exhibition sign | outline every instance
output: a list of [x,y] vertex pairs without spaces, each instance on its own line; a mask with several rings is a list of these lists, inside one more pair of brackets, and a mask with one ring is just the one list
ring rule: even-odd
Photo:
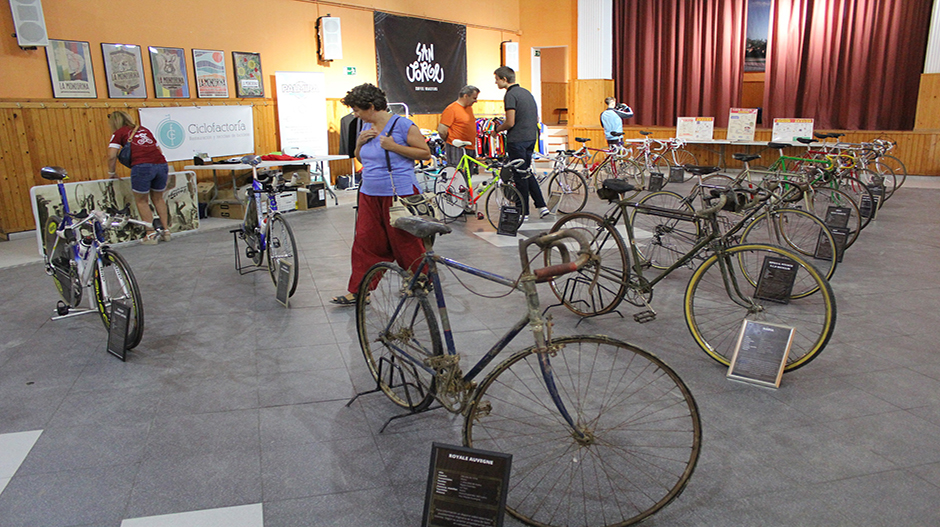
[[758,112],[757,108],[730,108],[729,121],[726,138],[730,141],[735,142],[739,141],[746,142],[750,142],[754,141]]
[[275,80],[278,104],[277,108],[281,151],[288,155],[306,154],[307,156],[328,154],[328,129],[325,91],[326,85],[325,74],[321,72],[280,72],[275,72]]
[[676,137],[683,140],[700,141],[709,141],[713,140],[714,121],[714,117],[677,117],[677,128]]
[[466,26],[429,20],[391,15],[387,13],[374,12],[376,58],[379,87],[386,92],[389,103],[406,103],[412,114],[440,114],[445,107],[456,99],[459,91],[467,82]]
[[775,118],[773,123],[772,134],[772,141],[777,142],[796,142],[796,139],[802,137],[809,138],[813,138],[813,130],[814,120],[803,118]]
[[209,106],[142,108],[139,112],[141,124],[152,132],[168,161],[192,160],[196,153],[207,153],[210,157],[227,156],[254,153],[254,135],[252,106]]

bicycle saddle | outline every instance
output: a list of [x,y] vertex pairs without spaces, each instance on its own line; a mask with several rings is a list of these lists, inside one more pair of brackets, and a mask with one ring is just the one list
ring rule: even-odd
[[811,143],[815,142],[815,140],[811,138],[803,137],[800,137],[796,138],[797,141],[803,144],[809,145]]
[[781,149],[790,147],[791,145],[787,143],[783,143],[771,142],[766,145],[770,148],[777,149]]
[[640,131],[639,133],[642,135],[647,136],[652,134],[654,132],[646,131]]
[[[685,170],[695,175],[702,176],[714,173],[719,171],[721,167],[713,166],[701,166],[695,165],[687,164],[683,166]],[[738,154],[734,154],[735,156]]]
[[748,162],[760,158],[761,156],[756,154],[734,153],[732,155],[733,159],[743,162]]
[[585,143],[590,141],[590,138],[585,138],[577,137],[576,136],[575,141],[582,143]]
[[440,222],[417,216],[409,216],[396,219],[394,223],[394,227],[405,231],[417,237],[422,239],[431,237],[437,234],[446,234],[452,232],[451,227]]
[[57,181],[63,180],[67,177],[67,173],[65,169],[61,167],[55,166],[46,166],[41,169],[41,177],[48,180]]
[[619,194],[623,194],[630,191],[635,190],[635,186],[628,182],[624,180],[620,179],[615,179],[611,178],[604,181],[602,187],[605,189],[613,191]]

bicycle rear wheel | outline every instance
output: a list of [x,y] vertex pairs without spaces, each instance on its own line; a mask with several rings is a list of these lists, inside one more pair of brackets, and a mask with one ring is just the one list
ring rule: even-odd
[[892,169],[895,177],[895,186],[891,189],[887,189],[887,198],[893,195],[896,190],[902,187],[906,179],[908,173],[905,164],[900,159],[892,155],[884,155],[877,158],[876,161]]
[[552,175],[548,182],[548,208],[557,213],[568,214],[581,211],[587,202],[588,192],[587,183],[581,175],[569,168]]
[[294,235],[290,226],[280,214],[275,214],[271,219],[266,228],[267,262],[269,273],[276,287],[279,275],[278,262],[285,260],[290,262],[291,268],[288,277],[288,297],[293,296],[298,284],[299,268],[299,260]]
[[358,338],[367,365],[378,386],[394,404],[415,411],[426,409],[433,400],[436,387],[434,372],[427,369],[427,359],[443,353],[439,326],[424,291],[408,291],[410,274],[394,264],[384,262],[372,266],[365,275],[359,288],[356,315]]
[[486,195],[485,206],[485,214],[488,221],[493,228],[498,228],[502,206],[520,206],[522,203],[522,198],[520,193],[514,184],[500,181],[489,189]]
[[435,192],[440,210],[445,217],[452,219],[459,217],[466,211],[469,204],[469,186],[466,177],[462,171],[456,171],[455,169],[448,167],[443,172],[441,176],[435,181]]
[[[507,510],[525,523],[542,526],[624,526],[640,522],[663,508],[683,491],[695,468],[701,448],[701,424],[696,402],[679,376],[656,356],[626,343],[603,336],[571,336],[552,341],[561,348],[556,355],[537,353],[531,348],[518,352],[497,366],[483,381],[471,401],[464,423],[464,445],[471,447],[513,454]],[[572,428],[552,400],[557,396],[577,429]],[[544,372],[548,370],[554,389],[547,388]]]
[[811,188],[811,198],[807,209],[825,222],[833,221],[828,218],[829,214],[834,214],[847,212],[847,219],[845,227],[848,231],[845,243],[845,249],[849,248],[858,237],[862,223],[862,218],[857,205],[852,197],[841,190],[828,187]]
[[654,214],[644,207],[657,207],[691,214],[695,211],[682,196],[670,191],[661,191],[648,194],[639,201],[637,207],[631,208],[631,216],[637,248],[640,254],[654,268],[665,269],[671,266],[694,247],[701,234],[698,222],[686,221]]
[[[706,354],[723,365],[730,364],[744,320],[776,324],[796,328],[784,371],[792,371],[810,362],[822,351],[832,335],[836,320],[836,303],[834,294],[828,282],[817,269],[796,253],[781,247],[758,244],[745,244],[731,247],[711,255],[694,272],[686,289],[684,303],[684,315],[693,338]],[[770,257],[796,263],[795,291],[816,291],[811,294],[786,298],[782,302],[756,298],[756,283],[765,259]]]
[[809,212],[797,209],[780,208],[762,213],[751,221],[744,229],[741,236],[741,243],[762,244],[781,246],[795,251],[815,265],[823,274],[827,280],[832,277],[837,267],[838,257],[836,241],[832,233],[823,221]]
[[264,248],[261,243],[260,232],[260,228],[258,224],[257,201],[254,196],[249,196],[246,211],[246,215],[242,227],[246,244],[246,256],[250,258],[255,265],[260,266],[264,259]]
[[114,301],[119,301],[125,304],[129,309],[128,320],[127,349],[134,348],[140,343],[144,329],[144,311],[139,286],[133,273],[128,263],[119,253],[108,247],[103,247],[94,268],[94,289],[98,311],[105,328],[110,330],[112,305]]
[[[629,276],[629,259],[626,246],[616,228],[606,222],[605,218],[591,213],[579,212],[562,218],[553,225],[551,233],[564,229],[577,229],[586,231],[592,242],[592,247],[598,259],[588,263],[576,272],[553,279],[550,283],[551,288],[556,297],[570,310],[580,316],[590,316],[608,313],[619,305],[626,293]],[[544,251],[546,266],[561,263],[552,251]],[[578,247],[571,245],[570,250],[576,251]]]

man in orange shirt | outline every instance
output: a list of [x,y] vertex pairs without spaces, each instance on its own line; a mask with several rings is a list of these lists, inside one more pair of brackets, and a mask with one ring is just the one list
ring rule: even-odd
[[[476,126],[472,106],[477,100],[480,90],[474,86],[468,85],[460,90],[456,101],[445,108],[442,114],[440,123],[437,128],[439,135],[445,142],[445,158],[448,166],[456,166],[464,154],[475,156]],[[467,146],[457,147],[453,145],[454,139],[471,143]]]

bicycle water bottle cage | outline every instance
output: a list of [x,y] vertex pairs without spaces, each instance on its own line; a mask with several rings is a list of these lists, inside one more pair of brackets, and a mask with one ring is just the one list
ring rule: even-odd
[[61,167],[55,166],[48,166],[41,168],[40,174],[42,178],[53,181],[60,181],[68,178],[67,173],[65,169]]
[[601,188],[597,190],[597,196],[608,201],[614,201],[619,200],[624,193],[635,190],[635,186],[624,180],[611,178],[604,181]]

